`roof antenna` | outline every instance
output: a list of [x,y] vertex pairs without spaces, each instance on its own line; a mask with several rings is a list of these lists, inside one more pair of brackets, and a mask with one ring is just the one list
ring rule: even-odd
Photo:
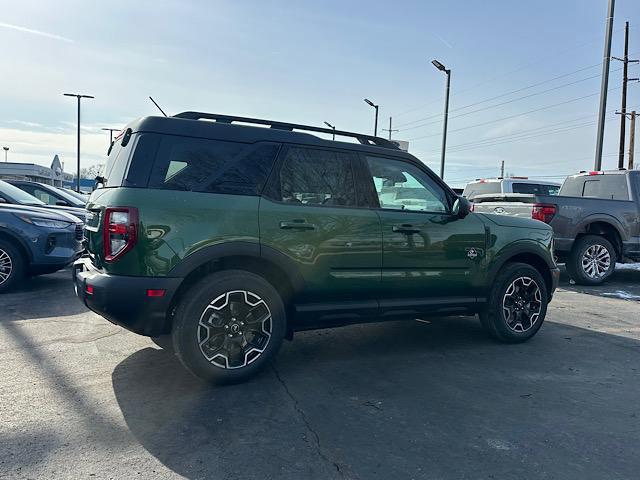
[[165,117],[167,117],[167,115],[162,109],[150,95],[149,98],[152,102]]

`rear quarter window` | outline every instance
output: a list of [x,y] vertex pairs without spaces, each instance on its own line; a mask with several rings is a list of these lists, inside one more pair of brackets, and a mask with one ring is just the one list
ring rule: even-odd
[[167,136],[162,139],[152,170],[148,186],[152,188],[230,194],[255,195],[260,193],[269,174],[279,150],[280,144],[262,142],[251,144],[214,140]]
[[108,156],[104,171],[102,176],[105,177],[104,188],[115,187],[120,187],[123,183],[130,157],[131,151],[135,142],[130,140],[123,148],[121,142],[118,138],[114,143]]
[[472,198],[478,195],[489,194],[496,194],[501,193],[501,182],[474,182],[467,184],[462,195],[467,198]]
[[629,200],[629,195],[626,175],[615,174],[617,175],[593,175],[586,179],[584,183],[582,195],[584,197],[619,200]]
[[538,184],[519,182],[512,184],[512,189],[513,193],[525,194],[544,195],[557,195],[560,188],[559,186],[546,184]]

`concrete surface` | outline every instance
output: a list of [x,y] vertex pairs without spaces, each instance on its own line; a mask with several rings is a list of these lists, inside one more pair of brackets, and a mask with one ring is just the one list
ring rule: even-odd
[[429,322],[410,321],[376,324],[297,334],[294,342],[286,342],[273,366],[249,383],[227,387],[210,387],[189,376],[170,353],[158,349],[148,339],[126,332],[84,309],[74,297],[68,271],[38,278],[21,291],[0,296],[0,478],[181,478],[240,479],[478,479],[482,478],[553,479],[638,479],[640,468],[640,302],[599,296],[609,290],[639,291],[640,272],[623,272],[601,290],[570,286],[565,277],[539,334],[527,344],[510,346],[489,341],[474,318],[433,319]]

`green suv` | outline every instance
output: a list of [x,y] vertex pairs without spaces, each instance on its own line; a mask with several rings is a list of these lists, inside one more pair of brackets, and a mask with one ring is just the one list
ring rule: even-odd
[[[75,290],[86,306],[112,322],[153,339],[159,345],[173,351],[188,370],[209,382],[233,382],[248,378],[274,357],[284,338],[291,339],[295,331],[428,315],[478,315],[487,332],[501,341],[520,342],[533,337],[542,324],[559,276],[552,249],[552,228],[536,220],[471,213],[469,202],[459,197],[424,164],[392,142],[377,137],[300,125],[187,111],[172,117],[146,117],[131,123],[111,146],[102,185],[89,199],[85,231],[87,254],[74,264]],[[323,139],[313,133],[344,136],[353,142]]]

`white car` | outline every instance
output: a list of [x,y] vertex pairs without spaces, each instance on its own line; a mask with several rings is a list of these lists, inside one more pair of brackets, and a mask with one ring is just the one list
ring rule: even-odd
[[561,186],[559,183],[541,180],[530,179],[526,177],[510,177],[508,178],[497,178],[481,179],[468,183],[465,188],[462,195],[470,200],[479,195],[491,194],[512,193],[540,195],[557,195]]

